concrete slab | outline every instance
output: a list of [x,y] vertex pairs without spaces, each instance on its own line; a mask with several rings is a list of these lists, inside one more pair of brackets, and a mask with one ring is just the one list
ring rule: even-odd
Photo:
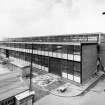
[[6,68],[4,68],[0,63],[0,75],[7,73],[11,72]]
[[34,83],[42,87],[44,87],[51,84],[56,81],[57,81],[59,77],[55,75],[53,75],[49,73],[46,73],[48,74],[38,76],[32,79],[33,83]]
[[24,60],[18,61],[20,60],[12,57],[11,58],[11,63],[21,68],[23,68],[30,65],[30,63],[26,63]]
[[[69,82],[65,84],[60,87],[58,87],[58,88],[51,91],[50,92],[51,94],[63,97],[73,97],[78,96],[82,94],[90,88],[100,79],[103,74],[103,72],[100,72],[92,78],[86,83],[82,85],[78,86],[73,84]],[[64,92],[59,91],[60,89],[61,88],[66,88],[66,91]]]

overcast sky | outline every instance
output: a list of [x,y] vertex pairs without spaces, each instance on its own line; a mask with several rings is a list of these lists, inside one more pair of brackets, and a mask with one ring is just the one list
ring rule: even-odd
[[1,40],[6,37],[19,37],[45,35],[65,34],[91,32],[105,32],[105,15],[102,15],[102,12],[105,11],[105,0],[0,0],[0,40]]

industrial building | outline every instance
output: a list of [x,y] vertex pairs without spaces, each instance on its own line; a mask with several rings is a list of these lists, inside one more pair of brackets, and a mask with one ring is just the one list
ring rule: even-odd
[[63,35],[50,36],[32,37],[12,38],[5,39],[5,40],[0,42],[0,51],[1,55],[3,55],[8,58],[17,60],[17,61],[26,63],[28,66],[30,63],[32,59],[33,66],[41,70],[44,70],[50,73],[52,73],[81,84],[85,83],[93,74],[97,72],[97,59],[99,58],[102,66],[105,67],[105,42],[105,34],[103,33],[85,33],[81,34],[77,34]]

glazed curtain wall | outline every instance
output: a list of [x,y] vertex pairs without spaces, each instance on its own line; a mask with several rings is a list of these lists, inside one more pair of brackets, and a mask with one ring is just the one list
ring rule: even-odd
[[[45,51],[59,52],[62,53],[74,54],[78,54],[79,56],[80,52],[80,45],[75,45],[77,46],[73,45],[61,45],[51,44],[53,45],[49,44],[33,44],[33,48],[34,50]],[[32,49],[32,45],[31,44],[23,43],[9,43],[7,44],[6,42],[5,47],[19,48],[28,49]]]
[[[47,67],[49,72],[57,74],[65,78],[67,78],[73,80],[77,82],[80,82],[80,73],[81,71],[80,66],[80,62],[75,61],[73,60],[69,60],[68,57],[69,54],[78,55],[80,55],[81,47],[80,45],[59,45],[53,44],[55,45],[42,44],[44,45],[40,44],[34,44],[33,46],[33,50],[36,50],[38,54],[39,50],[42,53],[41,51],[47,51],[48,53],[48,55],[44,56],[44,55],[33,54],[33,55],[32,59],[34,64],[40,65],[40,69],[44,68],[42,67]],[[30,63],[31,59],[31,53],[32,45],[30,44],[17,43],[17,44],[12,43],[9,45],[8,43],[8,47],[17,48],[17,51],[13,50],[9,50],[10,57],[11,56],[12,56],[21,60],[29,61]],[[49,56],[49,51],[53,56],[54,53],[58,53],[59,54],[57,55],[58,57],[60,52],[61,56],[62,57],[58,58]],[[61,54],[67,54],[67,59],[63,59],[63,55]],[[21,52],[20,53],[19,48],[25,49],[25,52]],[[29,50],[31,51],[28,51]]]
[[[42,67],[46,67],[49,69],[49,72],[56,74],[65,78],[73,80],[77,82],[80,82],[80,71],[81,71],[80,68],[80,62],[73,61],[61,59],[59,58],[54,58],[52,57],[39,55],[33,54],[33,63],[40,65],[41,67],[40,69],[42,69]],[[20,52],[11,50],[10,52],[10,56],[12,56],[21,60],[29,61],[30,63],[31,59],[31,54],[29,53]],[[78,78],[79,80],[75,79]]]

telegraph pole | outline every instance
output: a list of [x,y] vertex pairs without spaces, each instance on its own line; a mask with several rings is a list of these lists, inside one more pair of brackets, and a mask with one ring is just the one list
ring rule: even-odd
[[32,69],[33,57],[33,44],[31,44],[31,52],[32,50],[31,55],[31,59],[30,72],[30,83],[29,90],[32,91]]

